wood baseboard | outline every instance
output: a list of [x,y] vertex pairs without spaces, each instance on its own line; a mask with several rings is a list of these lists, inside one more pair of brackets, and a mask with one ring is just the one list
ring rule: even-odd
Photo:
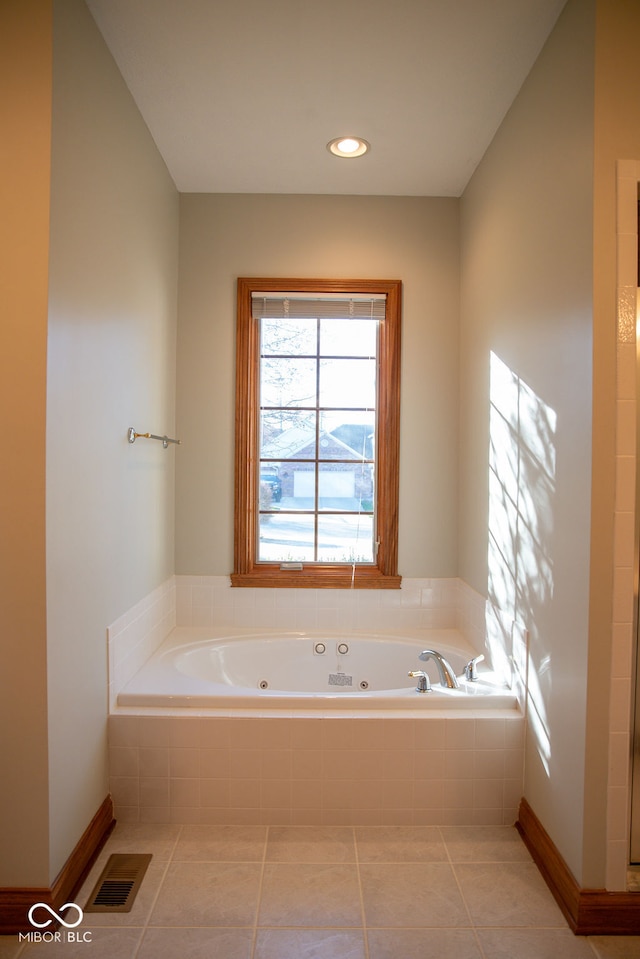
[[51,887],[11,888],[0,888],[0,935],[15,934],[32,930],[27,917],[28,911],[33,904],[41,902],[46,903],[56,912],[66,902],[71,901],[74,894],[80,887],[115,824],[111,797],[107,796],[79,841]]
[[640,935],[640,893],[609,892],[605,889],[585,889],[580,887],[548,834],[526,800],[522,798],[516,826],[549,888],[562,911],[570,927],[576,935]]

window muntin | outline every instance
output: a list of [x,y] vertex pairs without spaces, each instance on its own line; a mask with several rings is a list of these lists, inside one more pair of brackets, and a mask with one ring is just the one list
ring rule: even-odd
[[336,586],[400,586],[397,570],[397,533],[400,283],[396,281],[240,280],[238,286],[235,545],[233,585]]
[[[258,318],[261,348],[260,361],[259,522],[256,562],[351,563],[373,563],[375,550],[374,495],[378,319],[356,320],[338,317],[307,316],[295,319],[296,301],[293,297],[286,303],[288,315],[277,318]],[[294,425],[289,425],[289,411],[294,410]],[[300,513],[312,518],[301,524]],[[292,354],[291,350],[304,350],[306,355]]]

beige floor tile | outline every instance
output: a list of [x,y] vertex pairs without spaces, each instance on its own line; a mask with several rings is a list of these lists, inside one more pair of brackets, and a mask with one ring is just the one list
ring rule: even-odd
[[589,941],[593,948],[598,959],[640,959],[640,936],[623,936],[619,937],[607,936],[596,936],[589,937]]
[[[109,855],[115,852],[150,852],[153,858],[131,913],[117,914],[86,913],[80,930],[91,934],[91,942],[18,943],[17,937],[0,937],[0,959],[74,959],[81,956],[97,959],[267,959],[557,959],[640,959],[640,937],[574,937],[513,827],[429,826],[221,826],[118,823],[76,900],[83,908]],[[256,915],[259,927],[252,956]],[[365,917],[369,928],[367,933],[361,928]]]
[[263,862],[267,830],[263,826],[184,825],[173,855],[173,861]]
[[[335,930],[313,929],[287,930],[270,929],[258,931],[254,959],[365,959],[364,937],[361,930]],[[400,959],[397,955],[393,959]]]
[[440,831],[450,857],[453,862],[502,862],[531,861],[531,856],[515,828],[511,826],[442,826]]
[[255,921],[262,865],[258,863],[175,862],[170,864],[150,920],[151,926],[251,926]]
[[436,863],[364,864],[359,867],[367,926],[392,927],[458,927],[471,925],[450,864]]
[[250,959],[253,942],[253,928],[206,928],[175,929],[167,928],[149,928],[146,933],[136,959]]
[[[142,928],[106,928],[93,931],[91,941],[72,943],[66,941],[56,942],[45,942],[37,944],[27,944],[20,954],[20,959],[77,959],[81,957],[95,959],[134,959],[142,933]],[[86,922],[81,928],[85,929]]]
[[478,930],[478,937],[486,956],[490,959],[556,959],[594,959],[594,953],[586,938],[576,936],[568,929],[557,930],[539,929],[516,930],[511,929]]
[[465,900],[473,921],[478,926],[538,926],[566,928],[566,923],[558,906],[533,863],[461,863],[453,867],[460,883]]
[[[369,948],[369,959],[481,959],[481,953],[473,930],[459,929],[430,929],[426,934],[424,929],[406,929],[402,930],[378,929],[371,929],[367,932]],[[521,959],[515,955],[510,959]]]
[[172,854],[181,829],[180,825],[164,824],[134,823],[117,823],[102,852],[105,858],[114,853],[151,853],[156,860],[169,860]]
[[355,831],[358,856],[359,862],[414,862],[447,861],[446,848],[437,827],[386,826],[384,827],[357,827]]
[[266,860],[272,862],[328,863],[355,862],[355,847],[352,827],[308,826],[292,826],[290,827],[270,827],[267,841]]
[[267,863],[264,868],[261,903],[258,921],[259,926],[294,926],[347,927],[362,926],[362,917],[356,864]]

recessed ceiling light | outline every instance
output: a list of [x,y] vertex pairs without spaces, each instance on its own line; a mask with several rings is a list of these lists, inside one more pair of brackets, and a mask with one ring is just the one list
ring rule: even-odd
[[352,158],[361,156],[367,152],[370,148],[370,144],[364,139],[357,137],[340,137],[334,139],[327,144],[327,148],[333,155],[344,158]]

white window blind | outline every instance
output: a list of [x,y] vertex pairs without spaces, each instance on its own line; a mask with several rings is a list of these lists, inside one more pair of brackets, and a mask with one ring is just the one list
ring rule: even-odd
[[291,317],[297,318],[344,319],[362,319],[385,320],[386,296],[375,297],[363,294],[340,294],[308,295],[293,293],[270,293],[252,292],[252,315],[254,319]]

